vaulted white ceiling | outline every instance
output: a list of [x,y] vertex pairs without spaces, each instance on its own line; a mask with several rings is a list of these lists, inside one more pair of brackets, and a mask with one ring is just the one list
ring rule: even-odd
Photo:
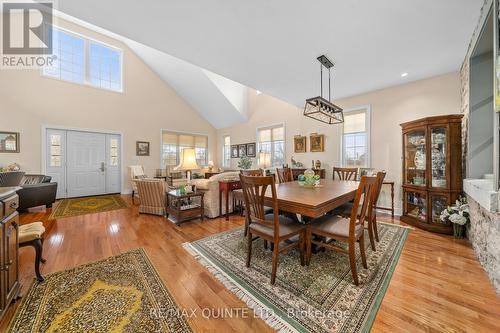
[[[458,70],[463,59],[482,4],[484,0],[302,0],[259,0],[245,1],[223,0],[160,1],[146,0],[87,0],[83,1],[59,0],[59,9],[63,12],[138,42],[299,106],[303,105],[304,99],[319,94],[319,64],[315,58],[323,53],[335,61],[334,78],[334,98],[344,97]],[[403,72],[410,73],[406,78],[400,77]]]

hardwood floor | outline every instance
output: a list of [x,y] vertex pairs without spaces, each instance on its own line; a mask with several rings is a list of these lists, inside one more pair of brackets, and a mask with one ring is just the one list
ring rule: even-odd
[[[105,258],[138,247],[145,248],[151,260],[181,308],[197,309],[199,315],[202,308],[225,309],[245,307],[244,303],[230,292],[182,248],[182,243],[191,241],[244,224],[243,217],[232,215],[227,222],[223,218],[201,221],[197,220],[176,226],[160,217],[138,214],[137,206],[132,206],[130,197],[123,197],[133,208],[48,221],[49,211],[21,214],[21,224],[42,220],[47,228],[44,246],[44,256],[48,262],[42,266],[42,274],[63,270],[81,264]],[[430,233],[416,229],[411,231],[373,326],[372,332],[500,332],[500,300],[476,258],[470,245],[467,241]],[[196,332],[273,332],[264,322],[255,318],[228,318],[208,319],[198,316],[189,320]],[[30,248],[21,248],[20,253],[20,270],[23,293],[27,290],[34,277],[34,251]],[[19,302],[12,306],[0,324],[0,332],[5,330]],[[390,217],[380,217],[382,221],[400,223],[396,218],[393,222]]]

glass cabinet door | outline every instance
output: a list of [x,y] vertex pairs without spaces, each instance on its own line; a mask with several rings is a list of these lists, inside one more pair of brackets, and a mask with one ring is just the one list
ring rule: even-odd
[[405,168],[405,183],[420,186],[426,186],[426,133],[425,129],[417,129],[407,133],[404,136],[405,154],[404,158]]
[[446,163],[447,145],[447,127],[435,127],[431,129],[431,159],[432,177],[431,186],[438,188],[447,188],[447,176],[446,171],[447,167]]
[[405,191],[405,215],[411,216],[425,222],[427,221],[427,199],[425,194],[423,193],[411,191]]
[[449,203],[448,196],[444,195],[435,194],[430,196],[431,212],[432,210],[431,221],[432,223],[437,224],[445,225],[448,223],[446,222],[441,221],[440,216],[442,211],[446,209],[448,207]]

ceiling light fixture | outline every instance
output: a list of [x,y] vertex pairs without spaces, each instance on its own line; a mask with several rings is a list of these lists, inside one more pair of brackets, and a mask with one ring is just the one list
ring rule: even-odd
[[[320,62],[320,78],[321,82],[320,86],[321,92],[320,96],[310,98],[306,100],[303,115],[327,124],[336,124],[344,122],[343,111],[340,107],[330,102],[331,98],[331,68],[335,65],[324,55],[322,55],[316,59]],[[323,67],[327,68],[329,77],[328,84],[329,94],[329,98],[327,101],[323,96]]]
[[407,74],[409,73],[405,72],[401,74],[401,77],[405,77],[409,75]]

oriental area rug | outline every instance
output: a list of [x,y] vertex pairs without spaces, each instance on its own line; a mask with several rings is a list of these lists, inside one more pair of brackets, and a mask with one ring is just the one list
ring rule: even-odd
[[120,209],[127,208],[128,206],[120,195],[103,195],[99,196],[83,197],[79,198],[63,199],[59,201],[54,209],[49,219],[54,219],[89,214],[104,212]]
[[272,251],[264,249],[263,241],[259,239],[254,241],[250,269],[245,266],[247,247],[242,228],[234,229],[193,242],[184,244],[185,249],[190,253],[232,292],[242,300],[262,319],[270,326],[279,332],[369,332],[387,288],[409,232],[409,228],[378,222],[379,240],[376,251],[372,251],[366,234],[365,239],[368,269],[362,268],[358,245],[356,246],[358,275],[360,280],[359,286],[354,285],[347,255],[329,250],[312,255],[310,266],[301,266],[298,249],[280,254],[275,286],[270,284]]
[[33,284],[25,295],[9,327],[9,332],[93,332],[97,333],[112,332],[152,332],[189,333],[193,331],[163,283],[143,249],[137,249],[99,261],[80,266],[67,270],[47,275],[44,282]]

